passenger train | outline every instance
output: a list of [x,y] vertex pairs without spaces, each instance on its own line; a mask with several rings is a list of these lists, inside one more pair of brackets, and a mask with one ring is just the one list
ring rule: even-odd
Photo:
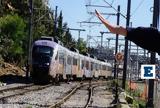
[[112,75],[112,68],[111,64],[104,61],[97,60],[95,57],[91,56],[88,55],[90,54],[81,54],[75,49],[68,49],[64,47],[58,43],[56,43],[52,37],[42,37],[42,38],[38,40],[33,43],[32,52],[32,65],[31,78],[32,76],[34,82],[43,83],[60,81],[61,80],[79,79],[90,78],[97,78],[102,77],[107,78]]

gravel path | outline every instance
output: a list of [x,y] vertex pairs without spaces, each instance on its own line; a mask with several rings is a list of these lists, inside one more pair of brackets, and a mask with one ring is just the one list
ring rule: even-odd
[[61,86],[52,86],[42,90],[26,93],[25,95],[13,97],[14,98],[10,98],[6,100],[5,101],[6,104],[0,104],[0,108],[44,108],[49,107],[47,106],[54,104],[52,103],[56,102],[56,100],[67,92],[78,83],[72,83],[68,84],[61,84]]
[[82,108],[86,105],[88,97],[88,89],[87,91],[88,87],[84,87],[81,89],[77,90],[75,94],[70,97],[69,100],[67,100],[63,105],[62,103],[61,108]]
[[95,88],[94,89],[92,99],[93,103],[92,101],[92,107],[97,108],[103,108],[101,107],[106,108],[112,107],[111,103],[114,99],[112,92],[111,92],[107,90],[107,86],[99,86]]
[[[93,95],[91,101],[91,105],[90,103],[89,108],[110,108],[114,106],[112,105],[111,104],[114,99],[112,92],[111,92],[106,89],[108,87],[106,86],[97,86],[99,87],[95,87],[93,90]],[[81,89],[77,91],[74,95],[71,96],[69,100],[67,100],[63,105],[62,103],[61,108],[83,108],[86,104],[88,97],[88,93],[89,93],[87,89],[87,87],[82,89]]]

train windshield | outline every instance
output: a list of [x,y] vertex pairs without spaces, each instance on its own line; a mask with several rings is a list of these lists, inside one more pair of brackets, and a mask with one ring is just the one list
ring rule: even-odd
[[42,54],[50,56],[54,55],[53,54],[53,48],[46,46],[37,46],[33,48],[33,54]]
[[40,62],[43,63],[41,62],[45,63],[49,63],[51,60],[53,53],[53,48],[46,46],[35,46],[34,48],[33,46],[33,51],[32,55],[33,59],[33,62]]

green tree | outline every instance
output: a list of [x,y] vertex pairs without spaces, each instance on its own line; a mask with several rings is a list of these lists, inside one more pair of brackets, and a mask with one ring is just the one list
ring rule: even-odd
[[80,53],[87,52],[86,45],[87,45],[85,41],[84,42],[83,38],[82,38],[78,39],[78,41],[76,46],[77,50],[78,48]]
[[0,18],[0,27],[1,31],[0,36],[0,53],[5,60],[9,62],[15,61],[18,62],[20,61],[22,55],[24,54],[23,43],[26,39],[26,34],[25,30],[26,24],[24,20],[20,17],[17,15],[7,15]]
[[63,36],[62,36],[64,31],[63,26],[63,19],[62,12],[61,10],[59,17],[58,18],[58,22],[57,35],[56,35],[60,40],[61,41],[63,42],[63,38],[62,40]]
[[[26,58],[28,54],[28,40],[29,20],[29,12],[30,14],[29,7],[29,0],[1,0],[2,4],[0,8],[0,26],[1,30],[0,39],[0,53],[4,58],[6,61],[15,62],[20,62],[20,57]],[[54,16],[53,11],[42,1],[44,0],[33,0],[33,17],[32,15],[33,21],[33,29],[32,31],[33,35],[33,40],[39,39],[42,35],[49,36],[53,36],[53,34],[57,34],[56,35],[61,42],[63,42],[64,46],[69,48],[70,47],[77,47],[78,49],[77,42],[72,37],[71,33],[68,30],[68,28],[67,23],[63,23],[63,19],[62,10],[60,13],[57,19],[57,28],[55,32],[54,29]],[[85,44],[80,45],[80,49],[81,51],[85,51]],[[84,43],[83,41],[82,39],[82,43]]]

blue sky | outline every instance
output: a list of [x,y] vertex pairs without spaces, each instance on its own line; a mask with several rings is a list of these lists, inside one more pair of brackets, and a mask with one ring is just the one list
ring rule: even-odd
[[[100,12],[107,13],[117,13],[111,8],[107,8],[89,7],[88,8],[84,5],[87,5],[89,2],[93,5],[99,5],[108,6],[104,1],[104,0],[50,0],[49,3],[50,7],[55,10],[55,6],[58,6],[58,14],[62,9],[63,14],[64,22],[67,22],[69,28],[78,28],[87,30],[85,32],[81,32],[81,37],[84,38],[85,42],[87,39],[87,35],[91,35],[94,39],[89,40],[95,42],[94,40],[100,41],[100,38],[94,36],[100,36],[100,31],[109,31],[103,26],[105,25],[90,25],[91,27],[89,28],[89,24],[84,24],[80,26],[81,25],[77,22],[88,21],[89,18],[93,18],[90,20],[93,22],[95,22],[99,21],[97,17],[94,16],[96,15],[89,15],[87,12],[87,11],[94,12],[95,9],[99,10]],[[152,13],[150,10],[150,9],[153,5],[153,0],[131,0],[131,17],[130,21],[132,22],[132,26],[134,27],[141,26],[150,26],[150,25],[152,22]],[[108,3],[112,3],[112,1],[114,1],[113,4],[112,4],[117,10],[117,6],[120,5],[122,14],[126,15],[127,11],[127,0],[106,0]],[[116,24],[116,16],[112,16],[108,17],[109,16],[103,16],[107,18],[111,23]],[[77,41],[78,38],[78,31],[70,31],[73,36]],[[120,25],[125,26],[126,24],[126,19],[121,17],[120,20]],[[104,41],[107,41],[106,37],[115,37],[115,35],[108,34],[104,34]],[[105,42],[104,45],[106,45]]]

